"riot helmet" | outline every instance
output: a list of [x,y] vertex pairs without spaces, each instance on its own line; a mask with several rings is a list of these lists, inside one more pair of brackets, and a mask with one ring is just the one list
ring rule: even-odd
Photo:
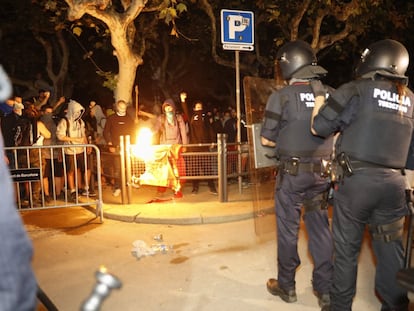
[[276,57],[279,67],[280,67],[283,79],[288,80],[292,78],[296,72],[305,67],[311,65],[311,66],[316,65],[317,60],[315,53],[311,47],[307,42],[300,40],[292,41],[285,44],[278,50]]
[[382,71],[386,75],[398,78],[405,78],[404,75],[407,69],[409,62],[409,55],[407,49],[400,42],[389,39],[384,39],[376,42],[370,45],[362,54],[359,62],[355,70],[355,75],[359,77],[368,73],[376,71],[381,73]]

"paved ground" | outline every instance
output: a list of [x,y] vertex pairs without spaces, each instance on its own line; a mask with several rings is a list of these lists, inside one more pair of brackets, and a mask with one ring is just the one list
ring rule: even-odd
[[[227,186],[228,194],[225,202],[220,202],[220,198],[224,198],[224,196],[213,195],[209,191],[206,183],[201,183],[199,192],[196,196],[191,193],[192,188],[190,183],[184,185],[183,190],[184,197],[174,200],[172,191],[168,190],[162,195],[157,195],[157,188],[152,186],[143,186],[138,189],[133,188],[131,192],[130,204],[126,205],[122,205],[122,197],[113,197],[109,187],[104,187],[103,191],[104,207],[104,217],[112,219],[130,222],[147,223],[163,223],[183,225],[184,224],[194,224],[217,223],[241,220],[253,217],[255,207],[252,201],[254,195],[255,187],[251,186],[247,188],[239,188],[238,183],[234,183]],[[265,190],[269,196],[268,200],[261,200],[264,202],[263,209],[273,212],[272,201],[273,186],[269,184],[263,184],[261,191]],[[258,212],[261,208],[256,209]]]
[[[239,193],[237,185],[230,185],[228,202],[218,202],[218,198],[208,193],[205,186],[198,195],[190,195],[191,187],[184,187],[184,198],[156,203],[145,203],[155,196],[155,188],[147,187],[133,190],[133,205],[120,205],[121,199],[111,197],[109,189],[105,189],[105,218],[102,225],[91,211],[81,208],[72,208],[22,212],[22,216],[34,246],[35,254],[33,265],[40,285],[61,311],[79,310],[81,303],[89,294],[95,282],[94,273],[100,265],[104,265],[123,282],[123,289],[114,291],[103,305],[102,311],[116,310],[129,311],[143,310],[156,311],[226,311],[230,310],[247,311],[281,310],[294,311],[319,310],[311,288],[311,272],[312,266],[306,246],[306,234],[303,227],[300,232],[299,249],[302,263],[297,273],[297,285],[298,303],[287,304],[266,292],[265,283],[268,278],[276,275],[275,223],[273,214],[267,212],[272,203],[267,198],[273,194],[264,184],[258,186],[264,194],[260,195],[262,205],[257,206],[251,199],[258,196],[253,186]],[[354,306],[354,311],[373,311],[381,308],[373,293],[374,268],[369,243],[365,241],[361,252],[357,290]],[[168,252],[138,258],[132,254],[134,241],[144,242],[149,246],[160,243],[156,240],[162,234],[162,243],[169,248]]]

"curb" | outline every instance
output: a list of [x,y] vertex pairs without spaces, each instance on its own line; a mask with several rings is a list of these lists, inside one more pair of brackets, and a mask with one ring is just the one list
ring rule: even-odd
[[[257,213],[253,212],[253,210],[249,211],[244,210],[237,213],[211,214],[205,214],[201,213],[197,215],[177,216],[178,217],[170,216],[140,216],[141,212],[138,212],[134,215],[127,215],[119,212],[115,213],[111,212],[105,212],[105,206],[104,209],[104,219],[108,219],[132,223],[143,224],[154,224],[177,225],[189,225],[212,224],[216,224],[241,221],[254,218]],[[273,207],[260,210],[260,214],[268,214],[273,213]]]

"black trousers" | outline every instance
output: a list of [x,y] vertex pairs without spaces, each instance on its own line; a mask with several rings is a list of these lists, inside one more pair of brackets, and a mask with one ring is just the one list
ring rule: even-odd
[[[380,168],[368,168],[355,171],[353,175],[345,178],[337,184],[337,188],[334,192],[334,203],[333,230],[335,250],[334,275],[331,297],[331,310],[352,310],[352,301],[356,291],[356,283],[358,264],[358,258],[365,229],[367,224],[376,225],[381,225],[393,223],[407,214],[405,198],[405,181],[400,171]],[[404,252],[402,238],[387,242],[380,240],[373,240],[372,244],[377,263],[375,281],[375,290],[383,301],[382,310],[404,310],[399,307],[408,304],[407,294],[406,290],[399,286],[396,280],[396,274],[403,266]]]
[[322,178],[319,173],[305,172],[299,173],[295,176],[280,172],[278,176],[278,180],[276,184],[276,193],[275,208],[277,220],[277,243],[278,265],[278,281],[281,287],[287,290],[295,289],[295,276],[296,270],[300,263],[297,246],[298,240],[298,236],[303,203],[306,203],[304,216],[303,216],[309,239],[308,244],[309,250],[314,263],[314,267],[312,275],[312,281],[313,289],[320,293],[329,293],[332,278],[333,268],[332,260],[333,248],[332,236],[329,225],[327,209],[319,209],[323,204],[320,194],[328,191],[329,183],[328,178]]

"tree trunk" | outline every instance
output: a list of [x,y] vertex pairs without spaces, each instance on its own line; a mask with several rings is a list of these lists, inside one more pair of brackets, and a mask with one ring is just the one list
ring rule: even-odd
[[142,64],[143,61],[141,56],[134,52],[133,46],[135,31],[134,20],[141,12],[148,0],[139,0],[121,1],[124,8],[124,12],[120,13],[112,9],[111,5],[111,1],[107,0],[96,1],[90,0],[64,0],[69,5],[68,18],[71,21],[79,19],[86,13],[100,20],[106,24],[111,34],[111,42],[114,49],[114,54],[118,61],[119,70],[117,80],[117,86],[114,93],[115,101],[122,99],[132,105],[132,91],[138,66]]
[[112,44],[115,49],[118,62],[119,70],[117,80],[117,86],[114,92],[115,101],[120,100],[120,99],[125,100],[128,104],[132,104],[132,92],[134,85],[137,70],[138,66],[142,64],[142,58],[135,54],[130,47],[127,42],[125,38],[125,32],[123,36],[117,35],[118,32],[113,29],[119,27],[113,26],[111,31],[112,40]]

